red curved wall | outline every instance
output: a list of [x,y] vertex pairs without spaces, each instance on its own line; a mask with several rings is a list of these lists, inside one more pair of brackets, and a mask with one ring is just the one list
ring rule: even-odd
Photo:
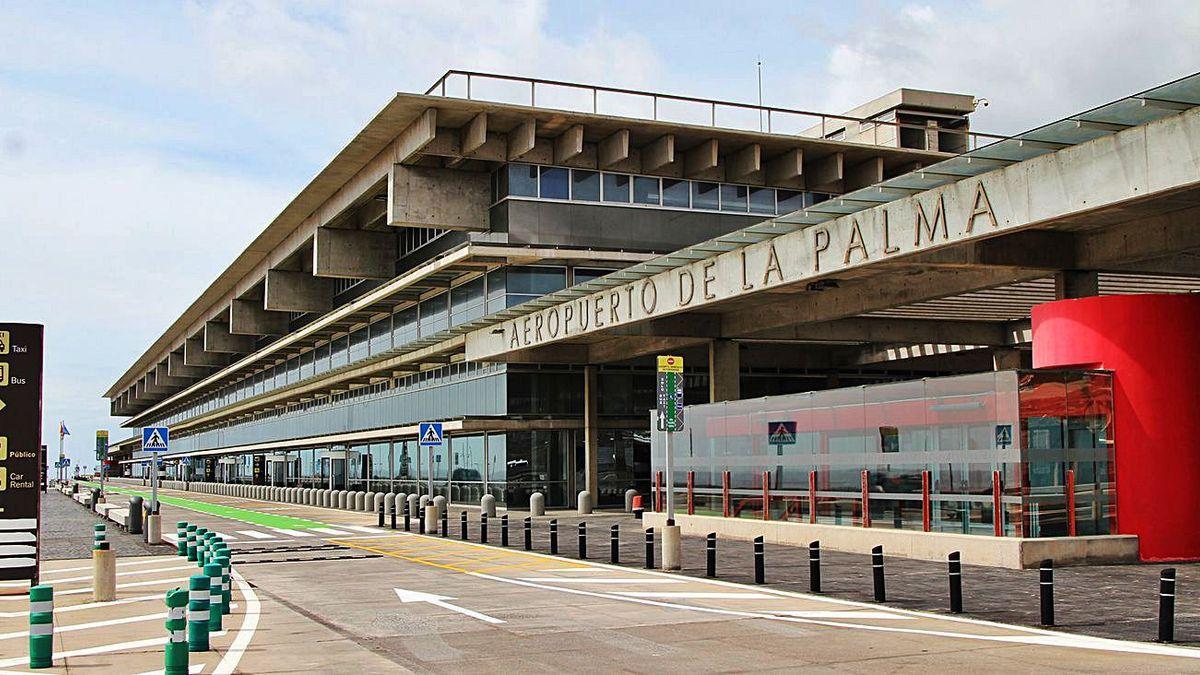
[[1200,295],[1135,295],[1096,297],[1057,301],[1032,308],[1034,368],[1088,367],[1114,371],[1114,389],[1117,499],[1117,525],[1120,533],[1139,535],[1140,557],[1148,561],[1200,559]]

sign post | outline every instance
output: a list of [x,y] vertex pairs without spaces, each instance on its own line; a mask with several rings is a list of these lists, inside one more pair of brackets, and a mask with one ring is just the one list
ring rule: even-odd
[[672,436],[683,429],[683,358],[678,356],[660,355],[657,359],[657,429],[664,432],[664,471],[667,488],[666,499],[666,525],[663,529],[662,546],[662,568],[668,570],[681,569],[681,529],[675,523],[675,503]]
[[157,497],[158,487],[158,476],[161,454],[167,452],[169,447],[169,429],[164,426],[161,427],[143,427],[142,432],[142,451],[151,453],[151,484],[152,490],[150,510],[150,514],[158,514],[159,510]]
[[96,430],[96,459],[98,463],[100,478],[101,493],[103,494],[104,490],[104,482],[106,471],[105,465],[107,453],[109,434],[108,430]]
[[5,531],[4,542],[12,544],[0,547],[0,580],[28,580],[35,586],[39,580],[40,520],[40,493],[38,484],[43,474],[45,457],[41,449],[43,352],[43,326],[34,324],[0,324],[0,530]]
[[419,446],[429,448],[428,476],[428,494],[431,501],[434,495],[434,455],[435,449],[440,450],[444,438],[442,422],[420,422],[419,427]]

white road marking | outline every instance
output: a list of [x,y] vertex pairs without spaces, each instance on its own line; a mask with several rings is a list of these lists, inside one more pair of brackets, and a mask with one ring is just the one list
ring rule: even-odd
[[576,568],[566,567],[560,568],[547,568],[540,570],[544,572],[569,573],[596,573],[607,572],[607,569],[596,567],[580,567]]
[[913,617],[881,611],[870,611],[848,610],[843,611],[833,610],[778,610],[771,613],[779,615],[803,618],[818,619],[876,619],[899,620],[915,620]]
[[[156,556],[152,558],[128,561],[118,561],[117,566],[122,567],[138,566],[152,564],[163,564],[176,557],[174,556]],[[89,571],[93,569],[92,565],[84,566],[41,571],[43,579],[51,575],[81,571]]]
[[337,536],[350,534],[344,531],[326,527],[321,527],[319,528],[309,528],[312,532],[316,532],[328,535],[337,535]]
[[[152,600],[161,600],[163,596],[160,594],[153,594],[119,599],[114,601],[106,602],[97,602],[66,606],[62,607],[56,607],[54,613],[56,615],[64,613],[92,609],[103,609],[112,606]],[[0,618],[10,618],[28,615],[28,610],[5,612],[0,612]]]
[[227,534],[220,532],[214,532],[215,535],[223,540],[228,541],[235,541],[239,538],[233,537]]
[[577,578],[555,577],[523,577],[525,581],[548,583],[602,584],[629,584],[633,585],[650,584],[678,584],[687,583],[683,580],[646,578]]
[[[117,572],[116,577],[125,576],[147,574],[163,572],[190,570],[196,569],[196,565],[188,565],[184,566],[180,566],[157,568],[142,570],[133,570],[121,572]],[[82,576],[63,578],[54,580],[54,584],[59,584],[80,581],[86,581],[94,579],[93,575]]]
[[[205,664],[193,664],[189,666],[189,673],[194,674],[203,672]],[[138,675],[164,675],[164,670],[156,670],[154,671],[147,671]]]
[[275,540],[277,538],[265,533],[253,530],[248,530],[244,531],[239,531],[237,533],[253,539],[262,540]]
[[269,528],[277,532],[288,536],[297,537],[310,537],[314,536],[312,534],[295,530],[286,529],[278,528]]
[[394,590],[402,603],[423,602],[443,608],[493,624],[504,624],[504,621],[460,606],[451,604],[446,601],[456,598],[396,588]]
[[378,528],[373,528],[365,526],[349,525],[338,525],[342,528],[370,534],[380,534],[382,531]]
[[[165,619],[167,615],[166,611],[157,613],[77,624],[60,625],[56,623],[54,627],[55,634],[66,632],[70,632],[123,624],[134,623],[158,619]],[[29,636],[29,630],[0,634],[0,640],[5,640]]]
[[759,600],[767,599],[776,600],[781,598],[769,594],[752,592],[621,592],[614,592],[620,596],[638,598],[689,599],[710,599]]
[[[117,584],[115,588],[120,589],[125,588],[149,586],[157,585],[182,584],[186,585],[186,579],[172,578],[155,580]],[[62,591],[55,591],[55,597],[67,595],[90,593],[94,590],[91,586],[85,588],[73,589]],[[28,600],[22,596],[17,598],[26,601]]]
[[231,578],[236,584],[246,603],[246,609],[242,623],[234,640],[214,670],[214,675],[229,675],[236,670],[241,658],[252,639],[258,624],[261,611],[261,604],[253,589],[245,580],[236,569],[231,569]]

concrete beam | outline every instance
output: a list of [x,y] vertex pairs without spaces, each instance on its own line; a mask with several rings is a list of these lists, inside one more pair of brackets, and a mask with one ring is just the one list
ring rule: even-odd
[[179,387],[160,385],[156,382],[152,372],[143,377],[140,381],[146,393],[151,396],[164,396],[172,394],[179,390]]
[[661,353],[707,343],[710,339],[690,337],[639,337],[624,336],[586,345],[579,345],[586,347],[586,363],[606,363],[624,361],[644,356]]
[[756,182],[760,177],[762,168],[761,153],[761,146],[756,143],[748,145],[729,156],[726,161],[726,180],[741,182]]
[[941,320],[855,317],[817,323],[803,323],[740,335],[724,335],[728,337],[753,341],[854,342],[887,344],[905,343],[975,344],[997,346],[1012,344],[1011,331],[1006,323],[983,321],[945,321]]
[[847,357],[834,357],[834,367],[860,367],[935,356],[943,357],[950,354],[975,353],[989,353],[991,351],[968,345],[934,344],[927,343],[908,345],[871,345]]
[[[1191,207],[1156,216],[1135,219],[1092,233],[1081,235],[1077,238],[1075,246],[1075,267],[1079,269],[1100,270],[1130,268],[1137,269],[1137,263],[1174,257],[1182,253],[1200,250],[1200,229],[1195,224],[1200,221],[1200,207]],[[1200,271],[1193,267],[1191,272],[1184,273],[1194,274]]]
[[554,140],[554,163],[563,164],[583,153],[583,144],[584,126],[577,124],[567,129]]
[[215,321],[208,321],[205,325],[203,336],[204,351],[231,354],[247,354],[253,351],[256,342],[254,336],[236,335],[230,333],[228,324]]
[[534,149],[536,144],[536,121],[530,118],[521,123],[507,134],[507,160],[512,161],[519,160]]
[[490,226],[488,207],[490,203],[490,182],[486,173],[427,167],[409,167],[398,164],[394,166],[388,181],[388,225],[396,227],[423,227],[475,231],[487,231]]
[[597,159],[599,168],[609,168],[618,163],[627,160],[630,155],[630,147],[629,140],[631,132],[627,129],[622,129],[615,132],[600,142],[597,149]]
[[154,371],[154,381],[158,386],[180,388],[188,386],[194,382],[196,378],[178,377],[174,377],[169,374],[167,361],[163,361],[156,365]]
[[397,236],[394,231],[385,231],[318,228],[314,237],[313,256],[313,274],[319,277],[346,278],[391,279],[396,275],[396,261],[398,257]]
[[684,161],[684,175],[689,178],[699,178],[710,177],[720,164],[719,151],[719,144],[717,139],[709,139],[685,152]]
[[332,278],[314,277],[311,273],[286,270],[272,269],[267,271],[264,296],[264,309],[272,311],[305,312],[325,312],[331,310],[334,287]]
[[486,133],[484,142],[469,152],[464,149],[463,142],[464,136],[461,129],[440,129],[436,134],[434,139],[422,149],[422,155],[447,158],[451,164],[457,164],[466,159],[473,159],[502,162],[507,158],[507,140],[505,135],[497,133]]
[[657,171],[675,162],[675,138],[673,134],[668,134],[658,138],[641,149],[642,165],[642,171],[647,173]]
[[943,268],[1014,267],[1054,271],[1075,266],[1075,236],[1072,232],[1044,230],[1027,230],[968,244],[917,254],[906,259],[904,264]]
[[774,186],[789,187],[799,189],[804,188],[805,178],[803,174],[803,150],[795,148],[768,160],[766,164],[766,184]]
[[398,136],[396,144],[396,162],[407,163],[414,161],[425,148],[437,137],[437,110],[433,108],[428,108]]
[[187,338],[183,346],[183,356],[184,364],[188,366],[196,366],[212,368],[223,367],[228,364],[228,359],[223,354],[204,350],[204,336]]
[[841,191],[842,182],[845,177],[844,164],[844,153],[837,152],[822,158],[813,160],[807,163],[804,169],[806,176],[806,183],[809,189],[820,190]]
[[290,329],[289,315],[285,312],[276,312],[264,310],[262,299],[247,299],[237,298],[231,302],[229,314],[229,333],[236,335],[262,336],[267,335],[286,335]]
[[470,156],[485,144],[488,139],[488,116],[486,112],[480,112],[465,126],[460,131],[460,137],[461,153],[465,156]]
[[713,340],[709,346],[708,362],[709,378],[709,403],[736,400],[741,399],[740,380],[740,347],[738,343],[730,340]]
[[844,190],[849,191],[877,184],[884,180],[884,161],[882,157],[874,157],[847,168],[845,172]]
[[1092,297],[1099,295],[1098,273],[1094,271],[1080,270],[1065,270],[1055,274],[1055,293],[1056,299],[1070,299]]
[[186,364],[184,360],[186,344],[184,350],[169,353],[167,357],[167,374],[172,377],[195,379],[200,379],[207,376],[211,372],[211,368],[203,366]]

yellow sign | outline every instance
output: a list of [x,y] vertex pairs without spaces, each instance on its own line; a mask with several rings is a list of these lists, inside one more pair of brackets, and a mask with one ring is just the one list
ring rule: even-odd
[[5,436],[0,436],[0,461],[6,460],[8,455],[8,438]]
[[7,491],[7,469],[4,467],[0,467],[0,492]]
[[0,331],[0,355],[8,354],[10,349],[9,345],[10,339],[9,331]]
[[0,362],[0,386],[9,386],[9,367],[8,363],[4,362]]
[[661,355],[657,357],[657,371],[661,373],[671,372],[676,373],[682,373],[683,369],[683,361],[682,357],[676,356],[663,356]]

